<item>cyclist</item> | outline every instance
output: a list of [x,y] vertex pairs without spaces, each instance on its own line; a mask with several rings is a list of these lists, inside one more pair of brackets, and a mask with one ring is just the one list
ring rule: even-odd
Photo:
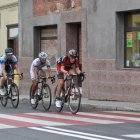
[[[31,65],[30,70],[30,74],[32,82],[32,91],[31,104],[35,104],[34,95],[36,91],[36,90],[38,87],[37,81],[38,79],[38,75],[43,76],[41,77],[46,77],[48,71],[49,76],[52,77],[52,71],[51,73],[50,63],[48,59],[47,58],[47,54],[44,52],[40,52],[38,56],[38,58],[34,59]],[[51,80],[53,84],[55,80],[55,79],[53,77]]]
[[57,72],[58,84],[56,96],[56,101],[55,103],[56,107],[61,107],[61,103],[60,96],[61,92],[64,82],[64,74],[66,75],[73,74],[77,74],[75,73],[80,74],[81,72],[81,70],[79,68],[79,63],[77,50],[73,49],[70,49],[68,53],[67,55],[66,53],[66,55],[59,58],[58,57],[57,64]]
[[[4,88],[4,84],[6,83],[7,76],[5,75],[14,73],[13,68],[17,70],[17,73],[20,73],[20,69],[18,65],[18,62],[16,57],[13,53],[13,49],[11,48],[6,48],[5,50],[5,54],[1,55],[0,58],[0,75],[3,76],[1,80],[0,89],[0,95],[4,95],[3,88]],[[20,75],[20,79],[22,78]]]

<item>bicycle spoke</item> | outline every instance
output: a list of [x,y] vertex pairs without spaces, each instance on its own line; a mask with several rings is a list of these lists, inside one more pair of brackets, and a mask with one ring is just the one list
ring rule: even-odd
[[11,101],[14,108],[18,108],[17,107],[19,103],[19,91],[17,86],[14,82],[14,84],[12,84],[11,89],[10,93],[11,91]]
[[70,90],[69,93],[69,98],[68,102],[70,110],[73,114],[75,114],[79,111],[81,100],[81,96],[80,91],[78,86],[74,85],[73,86]]
[[49,85],[45,84],[44,86],[43,84],[42,91],[42,104],[45,110],[49,110],[49,109],[51,105],[51,100],[52,96],[51,95],[51,91]]
[[7,92],[6,87],[5,85],[3,91],[5,95],[5,96],[0,97],[1,103],[3,107],[6,107],[8,98],[7,96]]

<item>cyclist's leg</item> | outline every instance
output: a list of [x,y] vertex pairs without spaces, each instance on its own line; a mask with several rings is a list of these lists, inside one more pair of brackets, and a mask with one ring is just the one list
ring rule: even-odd
[[56,98],[56,102],[55,103],[56,107],[61,107],[61,103],[60,96],[64,82],[64,74],[63,73],[59,73],[57,74],[58,82],[57,87]]
[[[5,95],[4,89],[4,85],[6,85],[6,82],[7,78],[2,77],[0,83],[0,95]],[[10,67],[5,67],[5,72],[8,73],[11,71]],[[0,75],[2,75],[2,64],[0,70]]]
[[36,81],[34,73],[31,69],[30,72],[30,74],[32,82],[31,95],[30,94],[31,98],[31,104],[35,104],[34,96],[36,91],[38,87],[37,81]]

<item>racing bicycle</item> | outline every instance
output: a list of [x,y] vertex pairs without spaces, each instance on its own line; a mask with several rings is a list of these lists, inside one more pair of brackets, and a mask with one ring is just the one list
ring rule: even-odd
[[[80,74],[78,74],[66,76],[64,80],[64,84],[62,88],[62,91],[60,97],[61,103],[61,107],[59,107],[55,106],[57,112],[60,112],[63,108],[65,103],[68,103],[68,106],[72,114],[76,114],[79,111],[81,102],[81,94],[80,89],[78,85],[75,81],[79,79],[80,79],[81,82],[85,81],[84,80],[84,72]],[[54,92],[54,104],[56,100],[57,89],[57,85]],[[67,81],[70,81],[69,84],[68,88],[67,86]]]
[[47,80],[50,79],[54,78],[55,81],[55,76],[51,77],[43,77],[39,76],[38,79],[37,84],[37,88],[33,98],[34,98],[35,102],[35,104],[33,104],[31,103],[32,95],[32,86],[31,84],[30,91],[30,103],[33,109],[36,109],[38,105],[39,101],[42,101],[42,104],[44,108],[46,111],[50,109],[52,99],[51,90],[49,84],[47,84]]
[[[15,82],[14,84],[14,76],[16,75],[21,76],[22,79],[23,77],[23,73],[19,74],[15,74],[11,73],[13,74],[7,74],[7,77],[6,84],[5,84],[3,89],[4,95],[0,95],[0,97],[1,103],[3,107],[6,107],[8,100],[9,99],[10,99],[13,107],[16,108],[18,107],[19,101],[19,90],[17,85],[16,84]],[[4,76],[0,76],[1,77],[2,77]]]

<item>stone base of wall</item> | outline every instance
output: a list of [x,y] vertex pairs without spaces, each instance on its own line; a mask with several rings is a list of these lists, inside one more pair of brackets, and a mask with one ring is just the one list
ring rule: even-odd
[[89,97],[90,99],[105,100],[127,101],[135,102],[139,102],[140,100],[140,73],[139,71],[131,70],[120,70],[116,69],[116,67],[115,60],[97,60],[93,59],[95,60],[89,60],[89,83]]

